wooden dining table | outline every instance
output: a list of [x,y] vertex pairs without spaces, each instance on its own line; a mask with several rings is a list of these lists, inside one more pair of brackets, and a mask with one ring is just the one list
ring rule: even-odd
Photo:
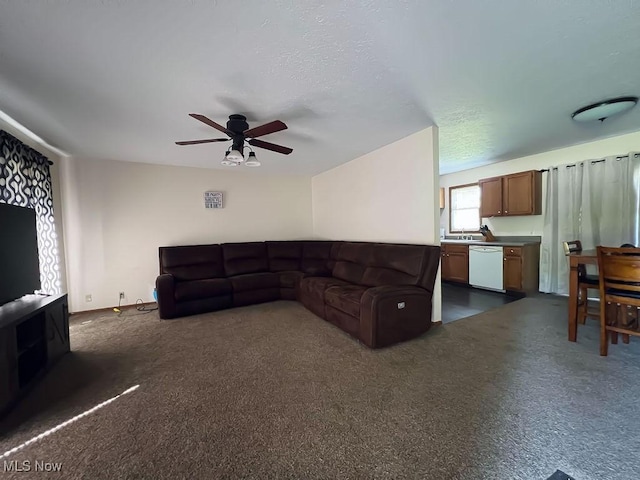
[[569,259],[570,272],[569,293],[568,340],[576,343],[577,335],[578,307],[578,265],[597,265],[597,249],[592,250],[583,250],[579,252],[573,252],[568,255]]

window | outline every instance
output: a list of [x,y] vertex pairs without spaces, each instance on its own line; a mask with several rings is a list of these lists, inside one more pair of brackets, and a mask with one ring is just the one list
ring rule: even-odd
[[469,184],[449,188],[449,215],[449,232],[475,232],[479,231],[480,225],[480,188],[478,184]]

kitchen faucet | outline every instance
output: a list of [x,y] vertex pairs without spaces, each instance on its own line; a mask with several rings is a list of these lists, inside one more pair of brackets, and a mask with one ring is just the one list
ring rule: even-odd
[[462,235],[458,235],[460,236],[458,238],[461,240],[472,240],[473,238],[471,234],[467,235],[465,235],[464,228],[462,230]]

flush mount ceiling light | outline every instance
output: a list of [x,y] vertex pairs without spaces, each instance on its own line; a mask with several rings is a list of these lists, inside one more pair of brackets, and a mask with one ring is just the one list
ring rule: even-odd
[[258,161],[256,156],[254,152],[253,151],[249,153],[249,157],[247,161],[245,163],[246,166],[251,167],[258,167],[262,164]]
[[597,120],[603,121],[610,116],[621,113],[634,107],[638,101],[638,97],[619,97],[594,104],[579,109],[572,114],[573,119],[580,122],[587,122]]

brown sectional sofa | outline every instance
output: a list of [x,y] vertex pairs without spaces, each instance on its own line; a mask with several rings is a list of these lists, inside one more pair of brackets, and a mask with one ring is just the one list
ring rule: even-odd
[[390,244],[378,243],[327,241],[268,241],[188,246],[159,247],[160,273],[156,282],[160,318],[165,319],[283,299],[300,301],[307,309],[350,334],[371,348],[382,347],[417,337],[431,327],[432,294],[440,258],[440,247],[429,245]]

